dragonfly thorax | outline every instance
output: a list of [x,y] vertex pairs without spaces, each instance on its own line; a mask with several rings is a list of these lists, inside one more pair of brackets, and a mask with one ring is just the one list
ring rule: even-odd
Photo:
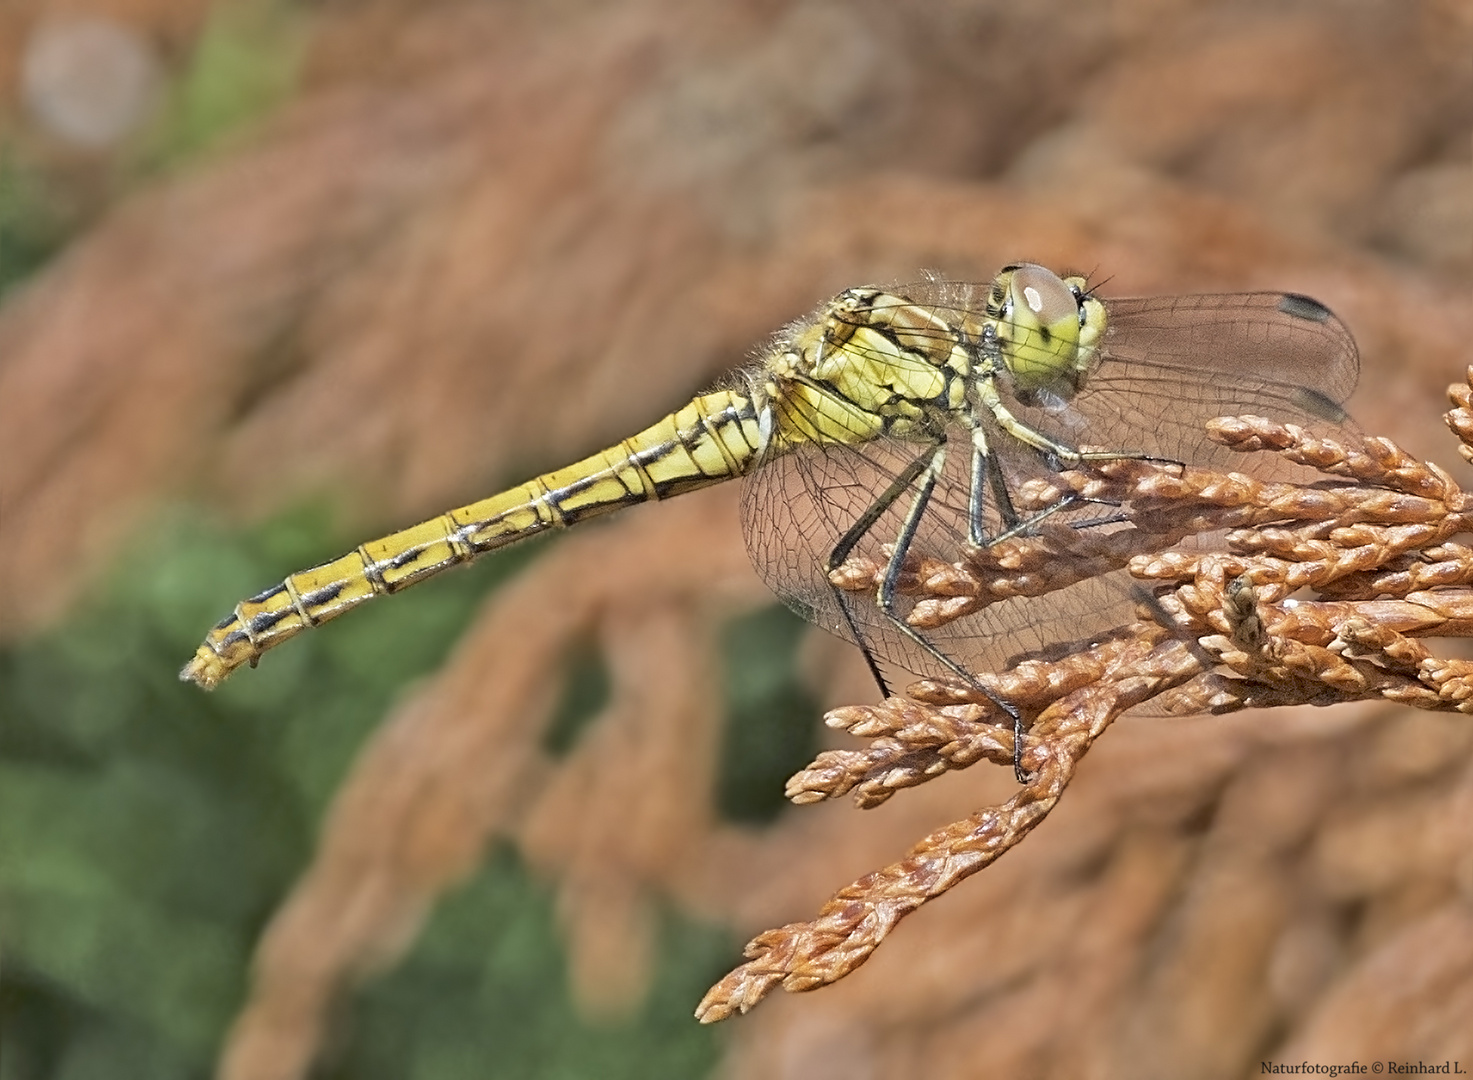
[[767,394],[778,410],[776,425],[782,443],[861,443],[881,435],[934,438],[945,417],[968,403],[968,377],[973,366],[974,345],[935,308],[883,290],[864,288],[845,290],[819,310],[811,321],[794,328],[784,348],[766,358]]

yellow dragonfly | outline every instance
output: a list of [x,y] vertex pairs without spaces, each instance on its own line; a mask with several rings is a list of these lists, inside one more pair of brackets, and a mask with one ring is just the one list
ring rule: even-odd
[[[1085,580],[1043,596],[1003,598],[939,628],[919,629],[907,618],[914,603],[901,586],[908,560],[923,555],[953,563],[1050,520],[1087,533],[1120,523],[1118,508],[1063,494],[1047,507],[1018,509],[1021,485],[1091,463],[1132,457],[1185,466],[1221,465],[1229,453],[1208,440],[1203,424],[1215,416],[1252,413],[1333,431],[1351,424],[1342,406],[1358,379],[1358,353],[1349,331],[1323,304],[1302,295],[1277,293],[1105,300],[1082,278],[1019,262],[982,285],[931,280],[897,290],[847,289],[780,333],[752,366],[617,446],[503,492],[358,547],[242,602],[212,629],[180,676],[208,689],[282,642],[381,594],[392,593],[487,552],[624,507],[745,476],[742,522],[752,562],[773,591],[805,618],[859,645],[882,692],[889,692],[882,663],[922,676],[960,677],[1021,722],[1017,710],[978,684],[975,674],[1118,625],[1131,593],[1116,580]],[[859,593],[838,583],[839,569],[857,557],[880,567],[875,588]]]

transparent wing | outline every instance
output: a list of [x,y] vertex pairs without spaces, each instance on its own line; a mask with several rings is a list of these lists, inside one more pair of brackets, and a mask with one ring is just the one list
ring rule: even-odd
[[[1106,342],[1084,386],[1072,400],[1025,404],[1000,389],[1017,418],[1062,444],[1157,456],[1191,466],[1230,468],[1278,477],[1296,468],[1268,455],[1240,456],[1206,439],[1204,422],[1218,415],[1255,414],[1329,433],[1355,429],[1343,407],[1359,376],[1356,348],[1345,326],[1318,302],[1290,294],[1248,294],[1111,301]],[[765,462],[745,480],[742,521],[750,555],[769,587],[805,618],[844,638],[853,639],[827,575],[830,555],[843,535],[916,458],[930,455],[935,444],[879,438],[855,447],[800,445]],[[1135,602],[1128,573],[1117,569],[1044,595],[1003,600],[925,633],[932,644],[969,671],[996,670],[1026,656],[1050,656],[1131,621]],[[966,429],[956,423],[947,428],[945,469],[916,531],[910,554],[955,563],[966,556],[973,455]],[[871,594],[852,593],[846,601],[863,642],[879,658],[919,676],[946,675],[937,661],[881,614]],[[1050,478],[1051,463],[1001,430],[986,412],[977,417],[988,436],[993,462],[1015,494],[1025,480]],[[879,517],[852,554],[883,566],[917,495],[914,485]],[[977,318],[967,311],[979,287],[926,282],[906,291],[910,298],[929,305],[954,326]],[[1081,535],[1109,526],[1109,509],[1083,505],[1051,518],[1049,528],[1071,528]],[[989,493],[983,522],[990,536],[1005,527]],[[904,619],[914,603],[901,589],[896,613]]]
[[[769,461],[745,480],[742,524],[750,556],[769,588],[804,618],[847,640],[854,640],[827,575],[830,556],[842,536],[901,472],[919,456],[930,456],[932,445],[880,439],[855,447],[806,445]],[[1052,593],[997,601],[978,612],[924,632],[932,644],[969,671],[997,670],[1028,656],[1048,656],[1131,621],[1134,602],[1124,570],[1079,582]],[[914,558],[958,562],[968,549],[968,506],[971,472],[970,442],[959,426],[949,433],[945,471],[921,519],[909,553]],[[878,608],[872,592],[846,594],[849,611],[865,644],[877,658],[917,676],[946,677],[952,674],[913,639],[897,630]],[[918,491],[914,486],[877,520],[849,557],[884,566]],[[1049,474],[1046,465],[1032,450],[1005,442],[996,447],[1012,484]],[[1084,529],[1109,514],[1108,508],[1086,506],[1054,516],[1051,526]],[[992,536],[1004,528],[992,499],[987,500],[983,525]],[[896,615],[906,619],[916,600],[903,586],[896,600]]]
[[1266,456],[1250,461],[1208,440],[1203,425],[1214,416],[1252,414],[1303,425],[1322,433],[1355,429],[1343,407],[1358,381],[1359,361],[1354,341],[1345,326],[1317,301],[1291,294],[1262,293],[1116,300],[1108,303],[1110,322],[1097,364],[1074,399],[1051,409],[1018,407],[1020,417],[1050,436],[1070,444],[1138,451],[1202,467],[1252,468],[1281,475],[1289,468]]

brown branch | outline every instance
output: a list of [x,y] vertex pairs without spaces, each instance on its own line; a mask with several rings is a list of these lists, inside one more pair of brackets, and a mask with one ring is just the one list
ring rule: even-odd
[[[703,1023],[746,1011],[774,989],[809,990],[838,980],[863,963],[904,916],[986,866],[1015,845],[1054,807],[1084,754],[1115,717],[1136,706],[1175,715],[1228,712],[1251,707],[1382,699],[1429,710],[1473,712],[1473,663],[1434,657],[1421,639],[1473,635],[1473,549],[1450,539],[1469,530],[1473,501],[1443,469],[1412,458],[1383,437],[1343,443],[1253,416],[1214,420],[1209,435],[1244,454],[1266,453],[1319,474],[1296,484],[1129,460],[1061,474],[1068,490],[1127,507],[1128,528],[1097,536],[1045,522],[1036,535],[1014,538],[956,564],[912,558],[900,588],[917,599],[909,620],[918,627],[937,627],[1007,597],[1039,595],[1123,565],[1144,588],[1138,621],[1060,660],[1026,660],[1004,673],[978,677],[989,690],[1018,706],[1030,723],[1022,759],[1032,776],[1010,799],[932,833],[896,864],[862,877],[834,895],[814,920],[764,932],[747,944],[745,962],[710,989],[696,1011]],[[844,707],[828,713],[828,725],[870,740],[864,749],[827,751],[789,781],[787,795],[804,804],[851,793],[859,807],[876,807],[899,790],[984,760],[1011,765],[1014,732],[998,708],[967,685],[927,680],[878,705]],[[1473,373],[1469,385],[1449,391],[1455,407],[1446,417],[1465,458],[1473,459]],[[874,589],[882,569],[871,560],[853,560],[834,573],[834,584],[855,591]],[[1226,552],[1170,548],[1183,537],[1227,528]],[[1064,496],[1062,488],[1028,490],[1029,506]],[[1294,595],[1307,587],[1319,591],[1317,600]]]

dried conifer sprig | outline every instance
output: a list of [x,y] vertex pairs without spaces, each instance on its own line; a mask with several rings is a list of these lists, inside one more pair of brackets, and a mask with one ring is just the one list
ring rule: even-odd
[[[1330,477],[1313,485],[1263,482],[1243,476],[1122,461],[1063,476],[1078,493],[1132,507],[1132,528],[1075,551],[1080,533],[1048,529],[1001,545],[959,566],[916,559],[901,586],[918,599],[911,617],[917,625],[940,625],[1004,596],[1040,594],[1123,564],[1143,586],[1139,618],[1103,641],[1054,662],[1028,661],[984,681],[1031,719],[1021,760],[1032,777],[1008,800],[930,834],[900,861],[845,886],[811,921],[764,932],[747,944],[745,962],[710,989],[695,1014],[706,1023],[748,1010],[776,987],[801,992],[834,982],[862,964],[902,917],[990,863],[1022,839],[1053,808],[1083,755],[1114,718],[1136,706],[1183,716],[1273,705],[1322,704],[1379,698],[1431,710],[1473,712],[1473,663],[1433,657],[1418,638],[1473,636],[1473,549],[1450,539],[1470,529],[1473,501],[1442,468],[1411,458],[1385,438],[1344,445],[1255,417],[1222,418],[1209,425],[1213,439],[1246,453],[1269,452]],[[878,806],[896,791],[982,760],[1012,764],[1013,730],[992,704],[962,685],[926,680],[877,705],[833,709],[826,723],[871,741],[864,749],[825,752],[788,782],[787,795],[800,804],[851,794],[860,807]],[[1450,388],[1454,409],[1444,418],[1473,462],[1473,373],[1467,385]],[[1160,552],[1182,535],[1228,528],[1226,552]],[[842,567],[834,583],[855,590],[873,588],[878,567],[855,562]],[[1320,594],[1316,601],[1291,595],[1307,586]],[[1058,493],[1034,492],[1044,503]]]

